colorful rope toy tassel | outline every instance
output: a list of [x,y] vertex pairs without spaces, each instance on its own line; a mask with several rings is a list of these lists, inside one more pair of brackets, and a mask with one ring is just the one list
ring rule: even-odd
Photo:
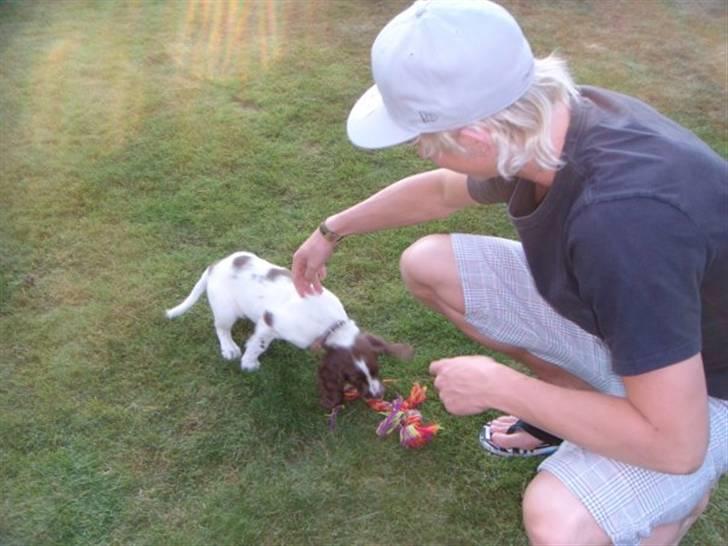
[[[427,388],[415,383],[412,388],[408,397],[404,399],[400,396],[391,402],[378,399],[367,399],[366,403],[373,410],[386,416],[378,425],[376,432],[379,437],[383,438],[395,432],[399,433],[400,443],[403,447],[415,449],[423,447],[430,442],[441,428],[439,424],[424,424],[420,411],[416,409],[425,402]],[[360,398],[360,394],[353,388],[347,388],[344,394],[345,401],[351,401]],[[335,426],[336,415],[342,406],[338,406],[329,415],[329,427],[333,430]]]
[[377,436],[385,437],[396,431],[399,432],[400,444],[404,447],[415,449],[423,447],[431,441],[440,429],[439,424],[425,424],[422,420],[422,414],[417,409],[426,399],[427,388],[415,383],[407,399],[403,399],[400,395],[391,403],[384,402],[379,400],[372,400],[366,401],[372,409],[387,415],[377,428]]
[[432,441],[432,440],[441,427],[437,424],[425,424],[421,422],[421,417],[413,416],[405,418],[405,423],[400,429],[400,444],[405,447],[417,449],[422,447]]

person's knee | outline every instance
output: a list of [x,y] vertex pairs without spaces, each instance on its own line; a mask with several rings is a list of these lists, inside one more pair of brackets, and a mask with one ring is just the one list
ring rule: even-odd
[[530,543],[542,545],[555,544],[610,544],[609,538],[599,526],[583,504],[554,476],[547,472],[540,472],[529,485],[524,495],[523,504],[523,520]]
[[443,263],[443,256],[452,252],[448,235],[436,234],[426,236],[416,241],[403,252],[400,258],[400,270],[402,278],[407,288],[416,296],[428,290],[437,285],[438,264]]

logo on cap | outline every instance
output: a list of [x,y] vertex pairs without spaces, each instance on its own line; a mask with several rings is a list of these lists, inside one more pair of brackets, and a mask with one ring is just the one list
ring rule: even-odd
[[422,111],[418,111],[419,115],[423,123],[432,123],[436,121],[439,117],[439,115],[435,113]]

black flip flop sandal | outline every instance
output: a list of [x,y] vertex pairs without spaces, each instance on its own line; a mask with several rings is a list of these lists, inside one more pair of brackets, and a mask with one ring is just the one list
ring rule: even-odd
[[544,442],[533,449],[509,448],[503,448],[496,445],[492,442],[490,422],[483,426],[479,438],[481,446],[487,451],[497,456],[504,457],[529,457],[550,455],[556,451],[563,440],[545,431],[527,423],[519,419],[507,429],[506,433],[511,434],[519,431],[523,431]]

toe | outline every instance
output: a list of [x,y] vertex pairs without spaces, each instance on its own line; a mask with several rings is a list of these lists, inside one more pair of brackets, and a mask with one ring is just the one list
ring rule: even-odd
[[542,442],[524,431],[519,431],[514,433],[508,434],[497,432],[493,432],[491,435],[491,441],[499,447],[508,449],[509,448],[516,448],[529,450],[539,446]]
[[492,433],[506,433],[509,428],[519,420],[516,417],[508,415],[504,415],[495,419],[489,423]]

